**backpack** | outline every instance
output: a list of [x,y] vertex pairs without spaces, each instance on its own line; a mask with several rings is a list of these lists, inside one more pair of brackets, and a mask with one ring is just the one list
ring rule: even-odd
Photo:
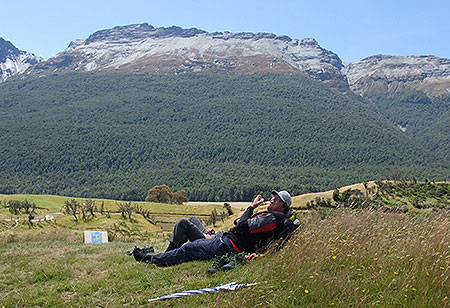
[[291,212],[287,214],[286,214],[283,222],[283,226],[280,231],[279,236],[280,239],[287,239],[288,236],[295,230],[300,226],[300,221],[297,217],[295,213]]
[[290,212],[285,215],[281,213],[274,213],[278,221],[282,221],[282,226],[279,231],[278,234],[277,239],[274,244],[275,251],[281,249],[288,240],[292,234],[292,232],[296,230],[301,224],[295,213],[291,212]]

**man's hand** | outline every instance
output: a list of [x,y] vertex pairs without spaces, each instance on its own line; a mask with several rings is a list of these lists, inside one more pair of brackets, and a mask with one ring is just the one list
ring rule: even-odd
[[253,201],[252,205],[250,205],[254,208],[256,208],[264,202],[264,198],[260,195],[258,195]]

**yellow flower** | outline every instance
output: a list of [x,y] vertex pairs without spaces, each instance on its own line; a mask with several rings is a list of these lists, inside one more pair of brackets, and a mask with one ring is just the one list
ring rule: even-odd
[[394,275],[398,275],[399,273],[398,272],[394,272]]
[[362,293],[365,293],[365,289],[362,289]]
[[428,272],[425,274],[428,276],[430,276],[430,273]]
[[283,283],[286,283],[286,280],[282,280]]
[[382,269],[384,267],[381,265],[379,265],[379,268]]
[[308,294],[309,292],[310,291],[306,289],[304,290],[305,294]]
[[329,305],[334,306],[336,304],[333,302]]
[[412,286],[412,291],[416,291],[417,289],[413,287]]
[[446,268],[441,266],[440,269],[443,270]]
[[333,255],[332,258],[335,259],[338,257],[335,255]]

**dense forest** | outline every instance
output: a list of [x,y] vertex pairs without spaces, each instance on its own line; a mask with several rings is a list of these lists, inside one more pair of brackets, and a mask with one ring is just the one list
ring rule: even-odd
[[[388,119],[392,122],[405,128],[405,134],[414,138],[418,136],[430,126],[442,119],[448,117],[445,113],[450,110],[450,96],[438,97],[431,98],[421,91],[411,89],[399,94],[391,95],[382,95],[370,98],[374,103],[374,107]],[[443,134],[450,138],[448,131],[435,131],[436,135]]]
[[295,194],[322,190],[355,182],[396,177],[409,177],[443,179],[450,174],[447,151],[427,149],[411,136],[405,135],[367,102],[346,97],[307,77],[269,74],[232,76],[207,74],[163,75],[101,74],[68,74],[21,80],[12,80],[0,84],[0,193],[28,193],[109,198],[127,200],[143,200],[149,188],[163,183],[175,190],[185,189],[190,200],[249,200],[256,192],[274,189],[288,189]]
[[373,103],[374,111],[383,115],[392,123],[402,128],[405,134],[429,150],[440,153],[447,161],[450,160],[450,96],[443,96],[429,97],[424,92],[413,89],[409,89],[400,94],[382,95],[369,98]]

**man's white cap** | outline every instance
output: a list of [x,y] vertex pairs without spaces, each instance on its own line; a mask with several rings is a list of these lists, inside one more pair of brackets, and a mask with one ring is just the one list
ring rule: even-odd
[[277,191],[273,190],[272,193],[272,195],[278,195],[283,202],[289,207],[290,207],[292,203],[292,199],[290,195],[287,191]]

